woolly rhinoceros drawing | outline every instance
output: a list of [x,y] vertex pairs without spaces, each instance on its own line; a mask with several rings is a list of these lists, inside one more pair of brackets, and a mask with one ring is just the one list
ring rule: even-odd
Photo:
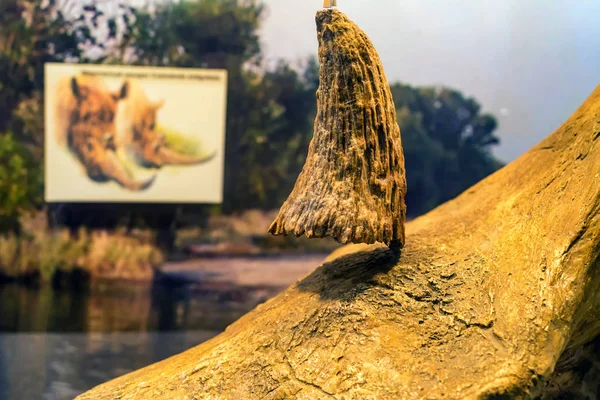
[[69,149],[85,170],[88,177],[95,182],[107,182],[112,180],[128,190],[139,191],[149,188],[156,179],[156,172],[149,179],[137,180],[127,167],[127,159],[142,167],[155,170],[168,165],[197,165],[211,160],[215,154],[196,156],[181,153],[169,147],[164,134],[157,129],[157,112],[164,105],[164,101],[154,102],[148,99],[141,84],[134,80],[126,80],[117,92],[113,92],[108,89],[100,78],[92,76],[77,76],[63,79],[57,87],[55,110],[55,133],[58,144]]
[[137,181],[119,159],[117,155],[115,143],[115,126],[114,121],[117,110],[117,103],[128,97],[127,85],[123,85],[119,91],[115,92],[109,91],[100,78],[89,76],[66,77],[59,82],[56,94],[55,113],[55,133],[58,144],[69,149],[82,166],[90,179],[97,182],[103,182],[114,181],[125,188],[136,191],[145,190],[153,183],[155,176],[143,181]]

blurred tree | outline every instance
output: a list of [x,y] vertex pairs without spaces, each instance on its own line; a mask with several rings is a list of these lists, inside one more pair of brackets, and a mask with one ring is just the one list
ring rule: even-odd
[[[68,62],[89,61],[84,52],[96,46],[102,49],[103,45],[91,28],[98,27],[101,21],[108,27],[114,18],[102,18],[103,12],[95,7],[93,1],[61,0],[1,0],[0,5],[0,132],[11,131],[10,140],[0,133],[5,147],[4,151],[9,148],[19,152],[19,157],[27,157],[27,163],[13,161],[13,167],[26,164],[30,170],[23,173],[38,173],[40,182],[43,170],[44,111],[43,106],[44,74],[44,64],[48,62]],[[42,207],[42,186],[26,184],[20,188],[39,191],[39,193],[27,193],[26,198],[36,201],[35,207]],[[15,213],[22,208],[16,207]],[[111,37],[109,31],[105,36]]]
[[294,69],[289,63],[281,61],[274,69],[256,77],[249,89],[249,96],[254,99],[254,107],[249,115],[248,128],[239,146],[243,159],[242,173],[244,185],[236,189],[248,197],[239,200],[241,206],[245,205],[250,208],[274,209],[280,206],[291,191],[302,168],[308,151],[308,147],[313,134],[313,123],[316,111],[315,93],[319,82],[313,78],[318,69],[315,59],[311,58],[304,64]]
[[133,22],[127,29],[120,54],[133,64],[144,65],[228,69],[228,94],[225,179],[223,211],[228,212],[250,208],[275,208],[285,198],[302,166],[312,134],[312,118],[315,107],[315,92],[318,79],[316,63],[313,58],[299,68],[292,68],[289,64],[281,62],[272,70],[262,69],[262,56],[258,31],[265,10],[262,2],[251,0],[205,0],[192,2],[168,2],[163,5],[138,9],[134,14]]
[[52,1],[47,2],[19,0],[3,0],[0,4],[0,132],[4,132],[11,129],[13,133],[0,133],[0,229],[18,230],[20,213],[33,207],[41,207],[43,199],[42,167],[43,145],[43,107],[42,102],[44,63],[50,61],[64,61],[70,56],[77,55],[77,47],[75,37],[69,30],[69,25]]
[[480,114],[481,107],[474,98],[467,98],[458,91],[445,88],[417,88],[397,83],[392,86],[392,93],[398,112],[398,119],[401,129],[406,161],[408,192],[406,200],[408,215],[417,216],[456,196],[477,182],[500,168],[502,164],[493,157],[490,151],[491,147],[499,143],[499,139],[493,134],[497,127],[496,119],[488,114]]
[[[13,121],[13,112],[18,106],[20,102],[32,98],[37,91],[39,101],[39,95],[43,90],[44,63],[54,61],[59,62],[68,61],[81,55],[80,51],[77,25],[72,21],[67,20],[54,1],[3,0],[0,4],[0,131],[6,130]],[[23,137],[26,141],[39,142],[39,138]],[[22,132],[14,132],[17,136]]]
[[225,68],[234,76],[240,74],[247,62],[257,66],[261,60],[260,40],[258,30],[264,11],[262,2],[254,0],[202,0],[198,1],[167,1],[160,5],[152,5],[131,10],[133,15],[125,29],[122,40],[120,57],[142,65],[206,68]]
[[34,160],[30,152],[9,133],[0,135],[0,232],[13,231],[19,232],[19,216],[23,213],[34,209],[42,202],[42,176],[39,172],[39,163]]
[[[16,138],[20,140],[38,156],[41,155],[41,146],[43,139],[43,114],[44,64],[48,62],[89,62],[93,60],[85,54],[95,49],[102,51],[105,41],[117,35],[109,29],[124,17],[121,13],[107,18],[104,12],[96,6],[94,0],[81,1],[73,0],[3,0],[0,4],[0,132],[10,128],[14,133]],[[100,56],[95,61],[103,61]],[[107,32],[102,35],[97,32]]]

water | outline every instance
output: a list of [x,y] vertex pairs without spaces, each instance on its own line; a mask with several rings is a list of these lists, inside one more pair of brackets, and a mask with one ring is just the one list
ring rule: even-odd
[[0,332],[43,332],[64,333],[83,332],[87,333],[98,332],[112,333],[117,332],[135,332],[206,331],[220,331],[258,304],[278,292],[281,288],[259,287],[238,287],[226,284],[204,283],[138,285],[131,283],[116,283],[112,282],[88,292],[75,293],[66,291],[55,291],[50,288],[37,289],[27,288],[17,285],[0,285]]
[[220,332],[199,331],[194,332],[148,333],[116,333],[112,334],[98,333],[87,334],[77,333],[45,334],[41,333],[23,334],[0,334],[0,400],[69,400],[83,392],[109,380],[186,350],[211,338]]
[[282,287],[268,287],[254,286],[240,287],[223,283],[176,283],[145,285],[111,283],[101,285],[93,291],[78,293],[53,291],[49,288],[33,289],[15,285],[0,286],[0,400],[22,399],[67,400],[106,381],[184,351],[213,337],[234,321],[260,303],[280,291]]

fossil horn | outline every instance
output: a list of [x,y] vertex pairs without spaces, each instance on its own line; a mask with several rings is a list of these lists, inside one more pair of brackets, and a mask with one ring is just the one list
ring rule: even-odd
[[316,19],[319,47],[320,83],[317,93],[317,115],[314,127],[314,136],[310,144],[307,159],[292,191],[269,230],[272,235],[304,235],[310,238],[331,236],[341,243],[384,243],[391,247],[398,248],[404,245],[406,208],[404,199],[407,191],[403,151],[395,107],[381,61],[373,45],[365,33],[341,11],[335,8],[318,11]]

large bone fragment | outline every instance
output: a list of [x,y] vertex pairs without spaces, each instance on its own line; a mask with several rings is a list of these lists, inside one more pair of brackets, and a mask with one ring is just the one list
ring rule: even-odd
[[[407,224],[407,242],[400,255],[381,245],[349,245],[330,255],[323,265],[278,296],[257,307],[213,339],[176,356],[108,382],[79,397],[80,400],[185,399],[489,399],[576,398],[561,392],[561,384],[568,369],[581,353],[596,348],[600,331],[600,85],[570,118],[549,137],[515,161],[442,206]],[[597,387],[584,387],[591,398],[598,398]]]

